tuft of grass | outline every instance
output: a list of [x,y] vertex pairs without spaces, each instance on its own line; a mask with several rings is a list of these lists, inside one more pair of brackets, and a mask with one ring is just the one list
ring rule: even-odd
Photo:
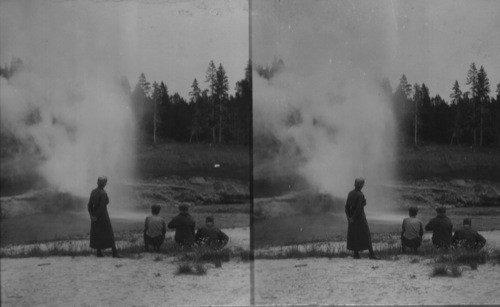
[[462,275],[462,273],[459,267],[457,266],[452,266],[451,269],[451,275],[454,277],[461,277]]
[[235,256],[231,249],[225,248],[220,250],[216,250],[205,247],[194,247],[191,251],[179,254],[181,261],[202,262],[214,262],[218,261],[221,262],[227,262]]
[[251,251],[245,250],[240,250],[239,253],[240,257],[242,261],[247,262],[253,260],[253,253],[252,255]]
[[197,275],[206,275],[207,271],[207,269],[203,264],[199,263],[198,262],[195,266],[195,270]]
[[434,267],[432,273],[431,272],[431,277],[442,276],[447,276],[447,269],[445,265],[440,264],[435,266]]
[[462,272],[459,267],[460,266],[454,265],[449,266],[449,270],[447,265],[441,264],[437,264],[433,269],[432,274],[431,272],[431,277],[443,276],[444,277],[460,277],[462,276]]
[[193,270],[190,264],[188,263],[180,263],[177,268],[176,275],[189,274],[193,274]]

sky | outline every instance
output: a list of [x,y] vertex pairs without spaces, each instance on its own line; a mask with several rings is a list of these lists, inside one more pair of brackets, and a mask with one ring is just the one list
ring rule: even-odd
[[[234,93],[235,83],[244,78],[244,70],[249,59],[249,30],[248,5],[246,0],[221,0],[165,1],[157,0],[141,1],[41,0],[6,1],[2,0],[0,4],[0,63],[7,65],[14,56],[20,58],[33,69],[51,73],[55,66],[74,76],[95,72],[100,65],[113,70],[113,74],[127,77],[132,88],[137,83],[140,72],[144,73],[148,81],[165,81],[171,95],[176,92],[187,98],[193,79],[197,78],[201,89],[207,88],[205,81],[205,73],[211,59],[218,66],[221,62],[228,74],[230,93]],[[86,68],[82,71],[82,66],[95,67],[96,69]]]
[[[355,62],[361,73],[370,73],[389,78],[394,90],[401,76],[405,74],[410,84],[424,83],[429,87],[431,96],[438,94],[447,101],[454,82],[458,81],[462,91],[469,90],[465,82],[470,63],[474,62],[478,68],[483,65],[488,75],[491,86],[491,96],[495,95],[496,86],[500,81],[500,1],[492,0],[474,0],[406,1],[394,0],[366,1],[352,0],[348,1],[254,1],[252,5],[252,56],[255,64],[270,63],[275,55],[284,59],[286,65],[296,67],[298,71],[316,70],[320,67],[331,65],[332,61]],[[296,59],[304,55],[311,55],[309,59],[296,64]]]

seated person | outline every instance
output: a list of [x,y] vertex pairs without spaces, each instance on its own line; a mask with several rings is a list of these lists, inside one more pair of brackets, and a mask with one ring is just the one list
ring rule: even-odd
[[455,232],[452,238],[452,244],[456,247],[461,247],[472,250],[479,250],[484,247],[486,243],[486,239],[476,231],[471,229],[471,219],[466,217],[463,221],[463,228],[456,231]]
[[214,218],[210,216],[206,217],[206,225],[198,229],[195,237],[196,243],[200,246],[207,246],[211,248],[220,249],[224,247],[228,242],[229,238],[226,234],[216,227],[214,225]]
[[178,245],[185,247],[190,247],[194,244],[195,232],[195,222],[191,215],[188,212],[189,206],[185,204],[178,206],[180,213],[171,220],[168,225],[167,225],[169,229],[176,229],[174,238]]
[[446,215],[446,207],[438,207],[436,210],[437,216],[431,219],[425,227],[425,231],[433,231],[432,242],[437,248],[446,250],[450,247],[451,243],[452,231],[453,225],[450,219]]
[[416,217],[418,212],[418,207],[409,207],[409,216],[403,220],[401,238],[402,251],[405,253],[407,247],[411,249],[415,254],[418,248],[421,244],[424,231],[423,230],[423,225],[421,221]]
[[151,206],[152,215],[148,216],[145,220],[144,238],[145,248],[146,251],[149,251],[149,245],[151,245],[157,249],[155,250],[159,250],[161,246],[165,239],[166,227],[165,220],[161,217],[159,215],[161,207],[155,204]]

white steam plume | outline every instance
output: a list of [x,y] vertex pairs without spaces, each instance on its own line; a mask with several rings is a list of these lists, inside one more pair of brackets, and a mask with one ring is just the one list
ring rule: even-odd
[[[127,96],[119,84],[120,69],[122,64],[123,34],[118,23],[105,29],[98,28],[96,20],[104,16],[88,14],[84,8],[88,3],[79,1],[69,2],[24,2],[19,6],[14,3],[4,3],[3,9],[9,13],[2,14],[2,38],[2,52],[21,58],[25,64],[25,69],[8,79],[1,78],[1,114],[2,128],[11,131],[19,140],[36,145],[42,160],[38,167],[32,170],[43,176],[49,184],[60,191],[86,197],[96,184],[98,175],[107,175],[111,185],[130,177],[134,168],[133,162],[135,129],[133,117]],[[3,27],[4,22],[13,28],[17,27],[20,31],[14,34]],[[31,113],[32,121],[26,121]]]
[[[258,60],[268,61],[273,55],[283,59],[285,68],[269,81],[256,76],[254,80],[254,135],[256,139],[265,135],[272,135],[281,142],[280,153],[274,157],[274,164],[255,165],[255,179],[290,173],[290,166],[310,184],[321,192],[337,197],[346,197],[356,177],[364,177],[371,192],[371,200],[379,203],[386,202],[380,185],[391,180],[394,173],[394,127],[391,103],[381,87],[384,65],[388,65],[393,47],[393,36],[384,20],[390,20],[390,10],[367,2],[316,1],[312,2],[285,1],[281,2],[258,2],[253,4],[254,12],[253,46],[258,64]],[[263,148],[253,148],[256,153]]]

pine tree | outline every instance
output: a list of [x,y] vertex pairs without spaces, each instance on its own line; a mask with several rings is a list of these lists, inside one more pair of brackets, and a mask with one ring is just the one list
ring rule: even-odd
[[219,108],[218,112],[219,136],[219,144],[223,143],[222,142],[223,120],[225,114],[225,106],[227,102],[228,98],[228,88],[229,90],[228,79],[225,70],[220,62],[216,75],[216,88],[215,86],[216,94],[216,100],[218,103]]
[[490,86],[488,77],[485,70],[482,65],[477,75],[476,92],[477,98],[479,105],[480,129],[480,138],[479,145],[482,146],[484,145],[484,129],[486,112],[485,111],[485,106],[489,101]]
[[422,94],[421,87],[417,84],[415,84],[414,87],[413,95],[414,109],[414,146],[418,146],[418,132],[419,120],[418,116],[419,110],[419,106],[421,103],[422,98]]
[[153,84],[152,100],[153,106],[153,144],[156,144],[157,126],[158,121],[157,116],[157,106],[159,103],[161,99],[161,92],[160,85],[155,81]]
[[190,100],[190,104],[194,107],[193,122],[191,128],[190,143],[193,139],[194,136],[198,143],[199,139],[199,135],[202,131],[202,126],[201,122],[202,120],[201,95],[201,91],[198,85],[197,79],[195,78],[191,86],[192,90],[189,92]]
[[453,129],[451,138],[450,145],[453,144],[453,141],[456,140],[458,146],[460,143],[460,139],[463,133],[463,129],[465,125],[464,120],[464,113],[462,95],[458,81],[456,80],[453,86],[452,91],[449,97],[450,97],[452,105],[452,109],[455,109],[454,122]]
[[471,86],[470,87],[472,96],[472,128],[473,133],[474,145],[477,145],[477,131],[476,133],[477,127],[477,92],[478,72],[474,62],[470,65],[469,72],[468,70],[467,75],[466,84]]
[[215,121],[216,113],[215,115],[216,105],[215,96],[217,80],[216,76],[217,74],[217,70],[213,61],[214,60],[211,60],[207,69],[205,82],[209,83],[210,95],[209,100],[211,108],[211,112],[210,125],[212,129],[212,141],[214,144],[216,139],[215,136]]
[[149,82],[147,81],[145,76],[144,73],[141,73],[139,77],[139,79],[138,83],[141,88],[142,89],[145,96],[145,97],[149,97],[150,95],[151,86]]
[[414,109],[414,103],[411,98],[411,85],[409,85],[406,76],[402,75],[400,82],[396,88],[393,97],[393,107],[395,114],[397,125],[400,133],[404,140],[409,139],[414,132],[414,112],[411,110]]

